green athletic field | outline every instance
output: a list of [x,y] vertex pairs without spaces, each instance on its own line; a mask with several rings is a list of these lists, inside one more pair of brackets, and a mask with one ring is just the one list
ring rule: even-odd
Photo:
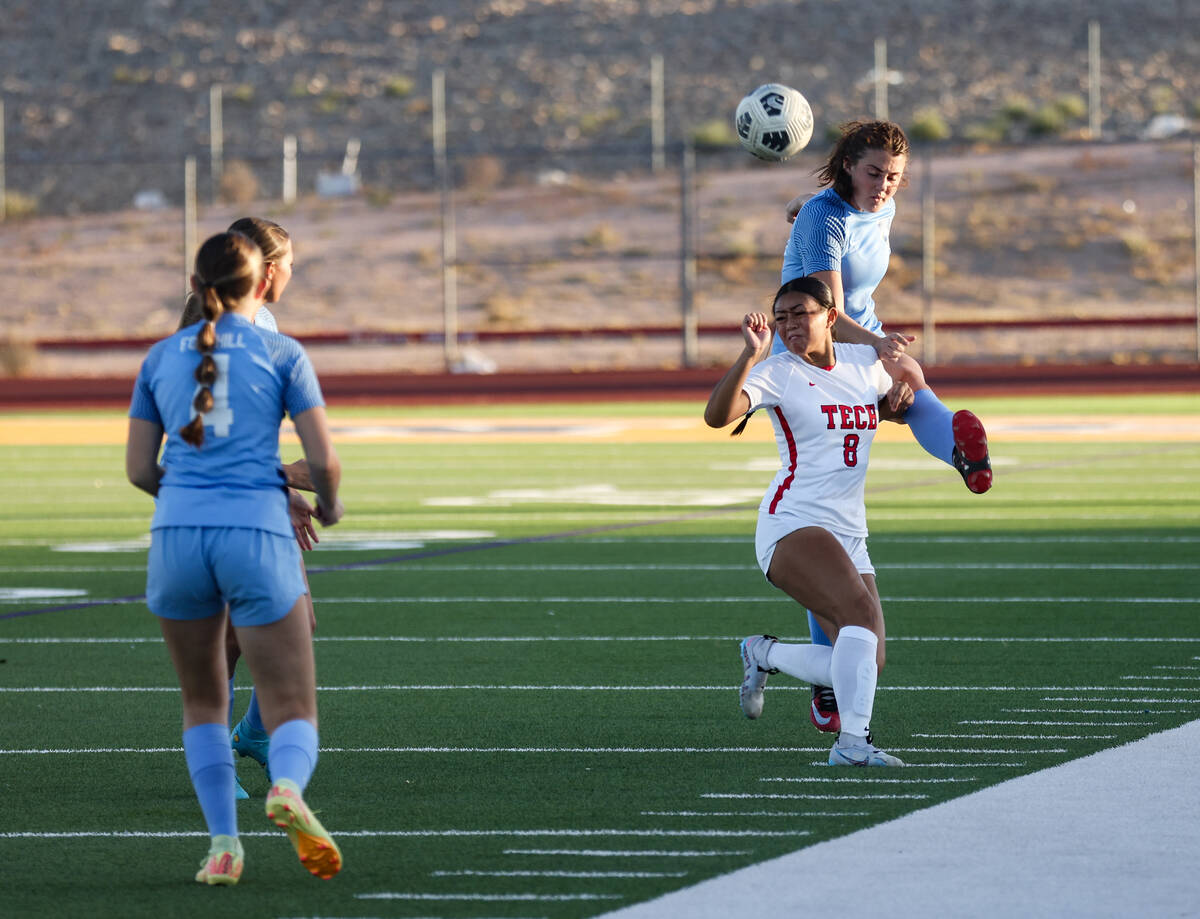
[[[877,742],[913,767],[867,773],[823,767],[830,741],[807,722],[808,688],[780,674],[769,682],[763,719],[747,722],[737,708],[738,640],[751,632],[806,636],[801,610],[765,583],[752,558],[753,513],[776,461],[767,421],[757,416],[742,439],[686,427],[702,407],[683,404],[337,411],[347,516],[307,558],[316,605],[322,756],[306,797],[341,843],[347,867],[331,882],[310,877],[262,812],[263,771],[247,758],[237,768],[253,799],[239,804],[247,870],[235,889],[209,889],[191,882],[208,842],[180,749],[179,697],[155,621],[141,602],[150,500],[125,482],[119,443],[0,447],[12,490],[0,510],[0,909],[7,916],[589,917],[1197,718],[1200,707],[1200,398],[1165,396],[972,400],[991,426],[997,487],[981,498],[907,438],[876,443],[868,485],[871,543],[891,639],[873,723]],[[355,439],[366,432],[404,435],[388,443]],[[249,694],[244,667],[236,707],[240,717]],[[627,418],[656,420],[630,433],[619,428]],[[679,422],[674,439],[655,436]]]

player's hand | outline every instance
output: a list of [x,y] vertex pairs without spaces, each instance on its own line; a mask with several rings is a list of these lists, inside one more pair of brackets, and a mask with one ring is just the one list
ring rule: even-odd
[[344,515],[344,507],[340,499],[336,499],[332,508],[327,508],[318,500],[315,511],[315,515],[322,525],[327,527],[335,525]]
[[315,509],[303,495],[293,489],[288,489],[289,515],[296,539],[301,549],[305,551],[311,550],[315,544],[319,542],[312,520]]
[[744,316],[741,327],[743,338],[746,344],[755,354],[759,354],[769,347],[773,336],[773,330],[765,313],[758,312],[754,313],[748,313]]
[[905,353],[909,344],[916,338],[899,332],[891,332],[876,341],[875,348],[880,359],[886,361],[898,361],[901,355]]
[[786,219],[790,224],[794,221],[804,203],[813,195],[806,193],[789,200],[785,208]]
[[914,401],[915,395],[910,385],[903,381],[894,381],[886,396],[889,407],[893,415],[900,418]]

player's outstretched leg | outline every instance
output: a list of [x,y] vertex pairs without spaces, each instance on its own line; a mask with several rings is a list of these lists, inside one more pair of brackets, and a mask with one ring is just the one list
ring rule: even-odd
[[905,413],[905,420],[917,441],[928,453],[957,469],[971,492],[983,493],[991,488],[992,474],[988,452],[986,433],[982,424],[974,414],[965,410],[953,413],[928,388],[917,390],[912,404]]
[[985,429],[979,419],[971,411],[961,410],[953,414],[952,427],[955,445],[953,453],[953,464],[963,477],[968,489],[974,493],[981,494],[989,490],[992,484],[992,473]]
[[876,657],[879,638],[870,630],[862,626],[850,625],[841,628],[833,649],[830,665],[831,681],[838,698],[843,729],[830,753],[828,761],[830,765],[849,766],[904,766],[902,760],[874,747],[869,728],[877,685],[878,672]]

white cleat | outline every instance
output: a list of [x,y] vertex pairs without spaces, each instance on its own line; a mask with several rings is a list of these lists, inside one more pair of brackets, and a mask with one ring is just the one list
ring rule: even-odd
[[865,767],[870,766],[901,767],[905,765],[899,758],[875,747],[869,735],[864,739],[853,743],[847,742],[844,746],[840,737],[831,750],[828,761],[831,766],[848,766]]
[[749,636],[741,642],[740,651],[744,669],[744,678],[739,691],[739,700],[741,708],[747,718],[756,719],[761,716],[764,703],[764,691],[768,676],[779,671],[763,667],[768,649],[778,640],[774,637],[767,635]]

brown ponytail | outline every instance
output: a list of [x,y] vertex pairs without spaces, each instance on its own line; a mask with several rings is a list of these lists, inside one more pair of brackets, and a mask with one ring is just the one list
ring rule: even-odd
[[204,415],[213,409],[215,402],[212,391],[218,376],[218,366],[212,353],[217,345],[216,324],[232,302],[240,300],[252,292],[261,277],[263,269],[262,254],[255,243],[240,233],[223,233],[209,238],[197,253],[193,278],[194,295],[189,297],[188,306],[198,305],[204,322],[196,338],[196,347],[203,355],[193,375],[199,386],[191,406],[197,414],[178,433],[185,442],[200,448],[204,441]]

